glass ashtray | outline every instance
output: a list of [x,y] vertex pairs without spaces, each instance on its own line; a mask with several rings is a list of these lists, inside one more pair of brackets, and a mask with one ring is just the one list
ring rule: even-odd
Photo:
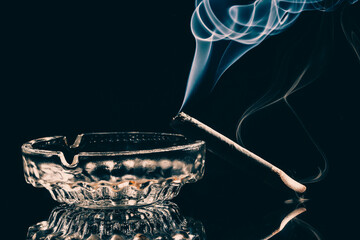
[[88,133],[78,135],[73,144],[69,144],[65,136],[55,136],[36,139],[23,144],[22,151],[25,178],[26,182],[36,187],[45,187],[50,193],[53,199],[59,202],[90,208],[102,208],[140,206],[171,199],[178,194],[183,184],[196,181],[202,178],[204,173],[205,153],[205,142],[189,140],[182,135],[163,133],[129,132],[111,132],[109,133]]

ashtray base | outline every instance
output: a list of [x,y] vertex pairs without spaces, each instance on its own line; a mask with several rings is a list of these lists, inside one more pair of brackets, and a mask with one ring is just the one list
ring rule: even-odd
[[141,183],[134,181],[127,181],[118,183],[106,184],[102,182],[101,186],[91,187],[78,186],[73,188],[65,187],[57,187],[50,189],[48,189],[53,199],[59,202],[86,208],[126,208],[140,206],[146,206],[157,202],[161,202],[168,199],[171,199],[177,196],[183,184],[181,183],[176,183],[172,180],[168,179],[169,180],[157,181],[149,181]]

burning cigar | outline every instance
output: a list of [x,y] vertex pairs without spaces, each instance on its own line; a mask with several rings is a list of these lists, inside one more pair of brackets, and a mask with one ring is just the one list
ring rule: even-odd
[[299,193],[302,193],[306,191],[306,186],[296,181],[290,177],[283,171],[255,154],[244,148],[228,138],[192,117],[182,112],[173,118],[171,125],[172,128],[190,138],[194,138],[204,140],[206,143],[208,150],[218,156],[240,167],[251,174],[255,177],[264,181],[272,185],[280,188],[289,190],[290,189]]

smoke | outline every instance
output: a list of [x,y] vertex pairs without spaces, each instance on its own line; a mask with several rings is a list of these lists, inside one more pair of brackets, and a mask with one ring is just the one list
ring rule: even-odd
[[351,8],[345,7],[341,13],[341,26],[346,38],[353,49],[360,63],[360,24],[355,20],[357,19],[352,19],[350,18],[351,14],[348,14],[348,10],[349,12]]
[[274,79],[273,84],[264,95],[245,110],[238,123],[236,135],[237,140],[241,145],[245,145],[242,138],[242,131],[243,125],[248,118],[255,113],[275,104],[284,104],[296,120],[299,125],[304,132],[308,140],[315,148],[319,154],[320,158],[317,163],[318,167],[318,172],[311,176],[300,180],[303,183],[308,183],[320,181],[326,176],[328,169],[328,162],[325,154],[312,136],[292,105],[289,99],[291,95],[307,86],[318,78],[323,72],[333,45],[333,22],[327,18],[327,15],[323,15],[316,32],[318,34],[311,37],[310,46],[307,46],[305,53],[299,45],[305,46],[304,39],[298,43],[294,42],[287,50],[282,62],[281,62],[274,68],[278,69],[278,76]]
[[[249,116],[257,112],[274,104],[285,104],[295,118],[307,137],[309,141],[319,153],[320,159],[317,159],[318,166],[318,172],[313,175],[300,180],[299,181],[303,183],[311,183],[320,181],[327,175],[328,169],[328,161],[325,154],[312,136],[292,105],[288,99],[291,95],[307,86],[314,81],[324,72],[324,68],[332,48],[334,36],[333,35],[334,23],[324,14],[318,28],[317,33],[313,38],[312,46],[307,48],[308,55],[305,58],[305,62],[301,64],[301,61],[297,59],[295,64],[291,59],[295,56],[300,56],[300,53],[291,48],[287,50],[288,56],[284,57],[284,62],[277,67],[281,73],[275,81],[273,86],[258,100],[254,103],[244,112],[239,121],[236,134],[237,140],[241,145],[244,145],[241,133],[243,124]],[[360,62],[360,43],[359,39],[360,33],[360,28],[357,21],[350,18],[355,14],[349,14],[350,9],[348,5],[342,9],[340,23],[346,38],[353,49]],[[294,65],[300,66],[301,71],[294,69]],[[298,48],[297,44],[293,43],[293,48]]]
[[[235,62],[250,50],[258,45],[269,36],[278,34],[286,29],[293,24],[303,11],[315,10],[326,11],[332,10],[346,0],[325,1],[327,0],[257,0],[251,3],[239,4],[239,1],[231,0],[196,0],[196,7],[191,19],[191,29],[196,41],[196,48],[181,109],[186,105],[189,100],[194,96],[200,85],[203,85],[211,91],[214,87],[223,73]],[[351,0],[352,3],[358,0]]]
[[[196,47],[183,102],[180,110],[200,91],[211,91],[225,71],[245,54],[270,36],[278,34],[290,27],[297,19],[303,11],[317,10],[322,11],[331,11],[347,0],[328,1],[324,0],[257,0],[251,3],[232,0],[196,0],[196,7],[191,19],[191,30],[196,41]],[[307,49],[308,55],[305,62],[298,69],[291,68],[288,60],[297,56],[295,52],[290,50],[284,64],[278,68],[292,73],[288,75],[283,74],[273,85],[263,96],[245,111],[239,122],[236,136],[239,143],[244,145],[241,136],[242,123],[252,114],[276,103],[280,102],[286,105],[301,126],[309,140],[320,154],[321,162],[317,173],[300,181],[306,183],[319,181],[326,176],[328,169],[327,158],[319,146],[313,138],[291,104],[287,99],[290,95],[303,88],[319,77],[322,72],[331,40],[333,36],[331,23],[324,17],[319,26],[318,36],[314,38],[313,49]],[[346,14],[342,14],[342,28],[347,38],[360,60],[360,53],[359,28],[353,24],[343,24],[347,19]],[[358,0],[351,0],[347,3],[354,3]],[[284,84],[284,79],[291,79]]]

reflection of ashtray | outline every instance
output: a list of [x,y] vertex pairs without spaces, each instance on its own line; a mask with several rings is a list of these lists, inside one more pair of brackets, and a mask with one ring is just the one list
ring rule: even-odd
[[56,201],[92,208],[120,207],[145,205],[170,199],[177,195],[182,185],[189,182],[195,182],[203,176],[204,172],[205,142],[201,141],[191,141],[181,135],[160,133],[122,132],[113,133],[91,133],[78,135],[73,145],[68,144],[66,137],[59,136],[36,139],[25,143],[22,147],[25,177],[26,181],[36,187],[45,187]]
[[121,209],[87,209],[74,206],[69,206],[63,205],[55,208],[52,212],[48,220],[39,223],[29,228],[28,232],[27,239],[37,240],[54,239],[58,240],[69,239],[78,239],[95,240],[99,239],[120,240],[136,239],[138,240],[159,239],[185,239],[199,240],[204,239],[205,233],[202,224],[189,218],[185,218],[179,214],[179,210],[176,204],[169,202],[165,202],[160,205],[155,204],[145,207]]

